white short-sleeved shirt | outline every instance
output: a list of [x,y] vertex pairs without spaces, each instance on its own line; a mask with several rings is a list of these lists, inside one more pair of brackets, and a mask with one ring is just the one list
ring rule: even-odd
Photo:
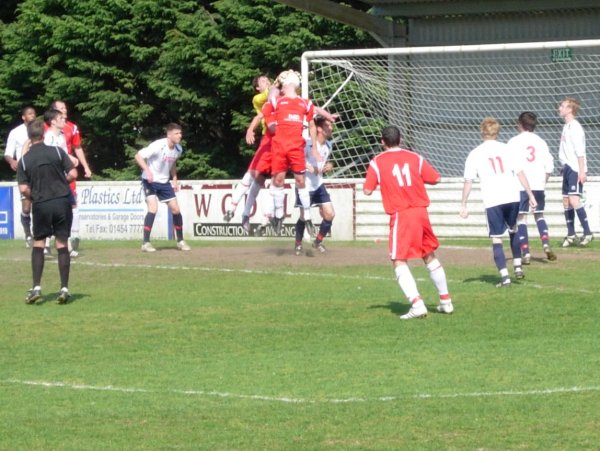
[[10,131],[7,139],[7,143],[4,155],[12,158],[15,160],[19,160],[22,155],[22,149],[25,142],[29,139],[28,136],[27,128],[25,124],[21,124]]
[[325,143],[321,144],[317,142],[318,152],[321,157],[321,162],[316,161],[312,153],[312,143],[310,139],[308,139],[305,148],[305,156],[306,162],[319,169],[319,174],[315,174],[307,171],[305,175],[305,185],[309,192],[315,191],[323,183],[322,170],[330,155],[332,146],[331,141],[325,141]]
[[[533,132],[523,131],[518,135],[510,139],[507,144],[512,147],[522,159],[522,168],[528,180],[531,189],[535,191],[541,191],[545,190],[546,180],[547,174],[551,174],[554,169],[554,159],[550,152],[547,144],[543,139]],[[523,186],[519,189],[523,190]]]
[[[146,162],[154,177],[154,182],[161,183],[167,183],[170,179],[170,174],[172,166],[181,155],[183,151],[181,145],[177,144],[171,149],[168,145],[168,138],[162,138],[151,143],[146,147],[142,149],[138,152]],[[141,178],[146,179],[144,171]]]
[[520,183],[515,175],[523,169],[512,147],[495,140],[487,140],[470,152],[465,163],[464,178],[469,181],[473,181],[479,178],[483,203],[486,208],[513,202],[520,202]]
[[585,138],[585,133],[580,123],[575,118],[568,123],[565,124],[562,131],[559,149],[559,160],[562,165],[568,164],[574,171],[578,172],[579,168],[578,157],[584,157],[584,169],[587,173],[586,145]]
[[68,154],[68,150],[64,133],[60,132],[58,134],[54,134],[49,128],[44,135],[44,144],[61,148]]

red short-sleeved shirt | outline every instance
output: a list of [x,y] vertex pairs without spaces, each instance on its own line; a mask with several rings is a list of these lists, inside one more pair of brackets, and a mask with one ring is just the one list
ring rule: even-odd
[[385,151],[375,157],[370,164],[367,172],[364,188],[372,191],[379,185],[381,190],[382,200],[385,212],[390,215],[389,252],[391,260],[406,260],[425,257],[439,247],[439,243],[432,229],[427,211],[430,202],[424,183],[434,184],[439,180],[440,174],[421,156],[414,152],[399,148],[393,148]]
[[439,180],[440,174],[421,156],[414,152],[399,148],[391,148],[375,156],[371,162],[367,171],[364,187],[373,191],[379,184],[381,192],[384,209],[388,215],[412,207],[428,207],[430,202],[424,183],[434,184]]
[[296,173],[305,171],[305,162],[304,153],[305,141],[303,135],[304,121],[312,121],[314,114],[314,106],[310,100],[299,97],[293,97],[282,96],[271,102],[267,102],[262,110],[268,125],[276,124],[276,130],[272,142],[272,173],[286,172],[289,168]]

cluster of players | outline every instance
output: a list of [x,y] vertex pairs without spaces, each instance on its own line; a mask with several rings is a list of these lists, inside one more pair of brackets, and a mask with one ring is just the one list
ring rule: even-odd
[[[543,249],[548,260],[555,261],[557,256],[551,249],[548,227],[543,215],[545,204],[545,185],[554,168],[554,161],[546,142],[534,132],[538,117],[532,112],[522,112],[517,121],[518,135],[509,140],[507,144],[496,141],[501,126],[495,118],[485,118],[481,125],[481,131],[484,142],[470,153],[465,164],[465,178],[460,216],[468,217],[467,203],[472,184],[477,177],[480,181],[482,197],[485,208],[490,236],[492,240],[494,260],[501,276],[498,288],[512,285],[502,246],[502,235],[508,230],[513,261],[514,277],[519,280],[525,277],[522,266],[529,264],[531,259],[527,229],[527,214],[533,212]],[[581,201],[583,187],[587,180],[587,171],[585,133],[576,116],[581,106],[575,98],[567,97],[560,102],[558,113],[565,123],[562,131],[558,154],[562,177],[562,194],[567,233],[561,247],[586,246],[592,242],[594,237],[590,228],[585,206]],[[583,228],[583,236],[578,237],[575,232],[575,215]]]
[[[44,141],[47,145],[59,147],[72,156],[76,166],[80,165],[86,178],[90,178],[92,173],[83,150],[80,131],[77,125],[68,119],[68,111],[66,103],[61,100],[55,100],[50,105],[43,117],[44,133]],[[10,131],[6,143],[4,158],[13,171],[17,171],[18,162],[22,155],[28,152],[31,142],[28,135],[27,126],[38,119],[35,109],[29,105],[21,110],[22,123]],[[77,198],[76,181],[74,180],[70,183],[71,193],[71,200],[73,211],[73,220],[70,233],[71,237],[68,245],[71,257],[77,257],[79,244],[79,214],[77,206]],[[27,248],[31,247],[33,242],[31,222],[31,199],[22,196],[22,210],[20,219],[24,231]],[[44,252],[48,257],[52,253],[48,239],[45,244]]]
[[[300,75],[291,69],[280,73],[273,85],[266,75],[257,76],[252,84],[257,92],[252,101],[256,113],[247,130],[246,139],[248,144],[255,144],[255,130],[262,124],[262,136],[256,152],[245,175],[232,193],[230,204],[223,218],[228,222],[234,217],[237,206],[246,195],[246,200],[242,218],[242,228],[250,234],[250,215],[259,192],[270,179],[268,199],[262,206],[262,222],[255,230],[255,235],[261,236],[270,223],[276,236],[281,233],[284,216],[284,182],[288,170],[293,173],[295,183],[296,207],[300,208],[300,215],[295,227],[295,253],[300,256],[303,252],[302,241],[306,231],[311,238],[313,247],[320,252],[326,252],[323,241],[330,231],[335,214],[331,200],[323,181],[323,174],[330,172],[334,166],[328,160],[331,150],[331,137],[336,116],[317,106],[299,95]],[[322,220],[318,232],[313,224],[311,216],[311,207],[318,206]],[[304,125],[308,124],[310,139],[305,141],[303,135]]]
[[81,138],[78,127],[68,119],[68,112],[65,102],[56,99],[44,114],[43,120],[37,119],[35,110],[31,107],[27,107],[22,110],[23,124],[10,131],[5,152],[5,160],[17,174],[22,204],[21,221],[25,234],[27,247],[32,247],[32,270],[33,286],[29,291],[26,298],[27,303],[34,303],[41,298],[41,282],[45,257],[51,255],[50,244],[50,237],[54,236],[58,262],[61,286],[57,301],[62,304],[67,303],[70,296],[68,288],[71,257],[77,257],[79,244],[79,215],[77,205],[76,178],[78,173],[77,166],[81,166],[86,177],[91,177],[91,172],[81,145]]
[[[246,199],[241,225],[249,234],[251,212],[259,192],[270,180],[268,200],[263,207],[262,221],[255,231],[260,236],[269,223],[278,236],[281,231],[284,213],[284,181],[289,170],[295,176],[296,206],[301,210],[295,228],[294,253],[301,256],[305,231],[311,238],[313,248],[326,253],[323,241],[330,232],[335,213],[322,176],[334,168],[329,161],[333,124],[337,117],[299,95],[300,79],[298,72],[290,70],[281,73],[274,84],[263,74],[252,82],[257,92],[252,101],[256,113],[247,130],[246,142],[255,143],[255,129],[262,124],[262,138],[246,174],[234,190],[224,220],[230,222],[244,195]],[[49,253],[47,240],[50,235],[55,235],[61,283],[58,303],[66,303],[69,298],[68,285],[70,258],[77,256],[79,237],[76,186],[77,166],[82,165],[85,177],[91,176],[77,126],[68,120],[65,102],[55,101],[44,115],[44,121],[37,121],[34,108],[23,109],[23,124],[10,132],[4,158],[16,172],[22,197],[22,221],[28,247],[32,247],[33,285],[26,298],[26,303],[34,303],[41,298],[41,281],[45,251]],[[546,143],[534,132],[538,117],[532,112],[523,112],[516,121],[519,134],[504,144],[497,140],[501,124],[494,118],[486,117],[480,126],[483,143],[471,151],[466,161],[460,216],[468,218],[467,204],[474,180],[479,180],[496,267],[500,274],[499,288],[512,286],[501,238],[508,232],[513,260],[514,278],[525,278],[522,266],[531,263],[526,217],[533,212],[545,255],[551,262],[557,258],[551,248],[548,227],[544,218],[545,185],[554,168],[554,161]],[[409,259],[422,258],[439,293],[438,312],[448,314],[454,311],[443,267],[435,255],[439,242],[433,231],[427,212],[429,201],[425,185],[438,183],[441,179],[439,172],[417,153],[401,147],[402,137],[398,127],[390,126],[382,130],[381,143],[384,150],[370,161],[363,189],[367,196],[380,186],[384,210],[390,216],[389,253],[399,286],[412,306],[402,319],[424,318],[429,313],[407,263]],[[147,206],[144,222],[142,252],[155,252],[150,237],[159,201],[167,204],[172,213],[178,249],[189,252],[190,246],[183,240],[183,221],[175,192],[178,188],[176,162],[182,153],[182,127],[173,123],[166,126],[166,137],[152,142],[134,156],[142,171],[142,180]],[[586,177],[585,134],[576,116],[580,106],[576,99],[566,97],[560,104],[559,113],[565,122],[558,151],[563,179],[562,193],[568,234],[561,246],[586,246],[594,239],[581,198]],[[318,232],[312,222],[310,209],[317,205],[322,219]],[[575,233],[575,215],[584,229],[581,239]],[[59,207],[49,202],[35,211],[36,200],[39,206],[49,199],[60,200]],[[307,123],[311,140],[302,136]],[[33,236],[31,225],[32,199],[34,207]]]
[[[332,165],[328,160],[331,149],[332,126],[336,117],[299,95],[300,75],[291,69],[281,73],[273,84],[267,76],[261,74],[252,81],[257,92],[252,101],[256,113],[247,130],[246,139],[249,144],[255,144],[255,129],[262,124],[262,138],[246,173],[233,191],[230,204],[223,218],[227,223],[234,217],[238,204],[247,195],[242,218],[242,228],[250,234],[250,216],[259,192],[270,181],[268,201],[263,206],[263,220],[254,232],[261,237],[270,223],[275,234],[280,235],[283,226],[285,193],[284,186],[286,174],[291,171],[295,178],[296,204],[300,209],[300,218],[296,224],[295,253],[300,256],[303,252],[302,243],[305,231],[314,239],[312,246],[320,252],[327,252],[322,240],[329,234],[335,214],[330,197],[323,182],[323,174],[332,170]],[[149,240],[159,201],[167,203],[171,211],[179,249],[186,251],[191,247],[183,240],[182,219],[175,192],[178,188],[176,168],[176,162],[183,152],[180,143],[182,136],[181,126],[169,123],[166,138],[155,141],[137,153],[135,158],[142,171],[142,179],[148,209],[144,222],[144,240],[141,248],[143,252],[152,252],[156,250]],[[319,230],[315,230],[311,217],[312,206],[318,206],[322,219]],[[305,124],[309,127],[310,140],[306,141],[303,136]]]
[[[459,215],[468,218],[467,204],[474,180],[479,179],[489,234],[492,240],[493,258],[500,275],[497,288],[511,287],[511,280],[501,238],[508,232],[513,260],[514,275],[517,280],[525,277],[522,265],[529,264],[531,259],[527,229],[527,215],[533,211],[544,252],[549,261],[558,259],[551,248],[548,227],[544,218],[545,185],[555,166],[546,142],[534,133],[538,119],[533,112],[526,111],[517,118],[518,134],[506,143],[498,142],[500,123],[494,117],[486,117],[479,126],[483,142],[470,152],[465,162],[463,191]],[[383,152],[371,160],[363,190],[369,196],[376,187],[380,186],[384,209],[390,216],[389,251],[398,283],[412,307],[401,319],[423,318],[427,316],[428,310],[420,295],[415,281],[406,263],[408,259],[422,258],[439,293],[438,312],[448,314],[454,311],[443,267],[434,253],[439,243],[432,229],[427,212],[429,200],[424,184],[438,184],[441,175],[416,153],[401,148],[400,131],[395,127],[386,127],[382,133]],[[564,121],[558,153],[563,180],[562,189],[564,212],[568,233],[562,243],[563,247],[590,245],[594,237],[590,229],[585,207],[581,200],[587,171],[584,130],[575,117],[580,107],[576,99],[567,97],[559,104],[559,114]],[[575,215],[579,219],[583,232],[582,238],[575,235]]]
[[[247,174],[237,188],[225,219],[230,220],[241,197],[249,191],[246,209],[251,208],[258,192],[265,184],[267,177],[271,178],[269,193],[272,201],[264,216],[271,224],[276,234],[281,232],[284,212],[284,185],[286,172],[291,171],[295,177],[297,204],[302,209],[296,228],[295,253],[302,254],[302,241],[305,230],[314,238],[313,247],[320,252],[326,251],[323,241],[330,231],[335,213],[322,178],[323,174],[331,170],[333,166],[327,160],[331,151],[332,124],[337,117],[313,105],[311,101],[299,96],[300,78],[297,72],[289,70],[281,73],[273,86],[267,76],[256,77],[255,84],[258,93],[252,100],[257,113],[247,133],[247,141],[253,143],[255,127],[263,123],[263,133],[261,142]],[[81,138],[77,126],[67,120],[66,103],[56,100],[44,115],[44,122],[36,120],[35,110],[30,106],[22,110],[23,124],[10,132],[4,158],[16,172],[22,199],[21,221],[25,234],[27,247],[32,247],[32,262],[33,284],[26,297],[26,303],[32,304],[42,297],[41,284],[45,255],[50,255],[49,237],[53,234],[57,251],[61,286],[58,303],[66,303],[70,296],[68,289],[70,258],[78,256],[79,238],[79,220],[76,189],[77,166],[82,165],[85,177],[91,177],[91,172],[81,145]],[[135,160],[141,169],[147,210],[144,220],[142,252],[156,252],[150,238],[159,202],[166,203],[172,214],[178,249],[188,252],[191,248],[183,238],[183,221],[176,195],[178,188],[176,162],[182,153],[182,127],[174,122],[166,126],[166,137],[154,141],[136,153]],[[319,231],[315,231],[310,215],[310,206],[319,206],[322,219]],[[309,124],[310,140],[306,146],[303,131],[305,122]],[[249,231],[249,210],[243,217],[244,227]],[[258,235],[266,228],[267,223],[260,225]],[[41,137],[37,135],[41,126],[44,131]],[[32,226],[32,203],[34,213]]]

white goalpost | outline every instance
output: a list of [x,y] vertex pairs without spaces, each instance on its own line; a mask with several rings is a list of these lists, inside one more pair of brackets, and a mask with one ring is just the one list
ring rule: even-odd
[[600,40],[568,41],[429,47],[417,47],[305,52],[302,56],[302,94],[340,117],[334,128],[332,161],[335,165],[334,177],[363,178],[370,158],[381,150],[379,143],[381,127],[392,124],[399,126],[404,136],[404,146],[423,154],[445,177],[462,176],[464,161],[469,151],[480,143],[479,125],[484,116],[495,116],[503,125],[499,139],[504,142],[516,134],[515,120],[522,111],[534,111],[539,117],[538,134],[545,138],[556,158],[563,122],[557,111],[560,100],[566,96],[578,98],[582,106],[578,117],[586,132],[589,175],[600,175]]

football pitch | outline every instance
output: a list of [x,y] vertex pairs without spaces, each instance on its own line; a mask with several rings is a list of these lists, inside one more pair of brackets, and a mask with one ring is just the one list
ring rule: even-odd
[[410,265],[430,312],[427,319],[402,321],[397,316],[409,310],[387,259],[386,245],[369,242],[328,242],[328,253],[293,256],[293,241],[272,239],[264,241],[191,241],[191,252],[176,251],[174,242],[153,242],[159,251],[144,255],[135,241],[83,241],[81,257],[71,263],[71,303],[58,306],[54,301],[59,288],[56,259],[46,260],[42,289],[45,298],[36,305],[26,305],[23,298],[31,283],[30,254],[21,241],[0,241],[0,406],[0,450],[159,449],[433,449],[501,450],[508,449],[597,449],[600,442],[600,343],[598,324],[600,309],[599,247],[595,241],[589,248],[561,249],[559,242],[553,243],[559,260],[549,263],[535,242],[525,279],[506,289],[495,289],[498,276],[487,240],[443,240],[438,255],[445,268],[455,308],[454,315],[436,314],[437,294],[421,261]]

